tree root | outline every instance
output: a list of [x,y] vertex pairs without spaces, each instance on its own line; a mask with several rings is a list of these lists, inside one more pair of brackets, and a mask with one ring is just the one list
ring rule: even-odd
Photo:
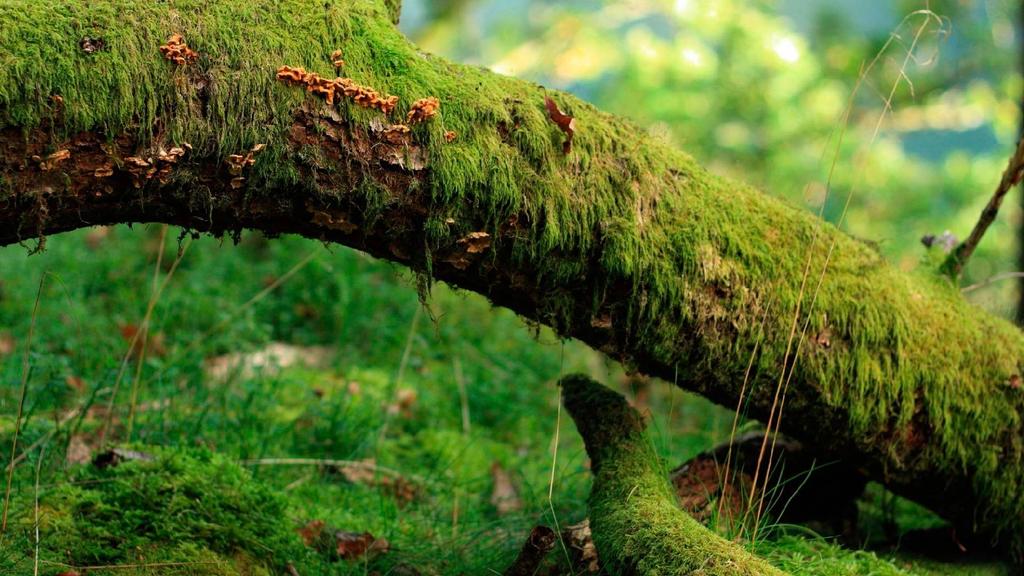
[[584,440],[591,463],[594,481],[589,500],[590,523],[594,540],[603,568],[611,573],[638,575],[668,575],[699,574],[707,576],[763,575],[780,576],[784,573],[735,544],[720,537],[680,510],[647,436],[642,416],[627,403],[624,397],[583,376],[573,375],[561,380],[564,403]]

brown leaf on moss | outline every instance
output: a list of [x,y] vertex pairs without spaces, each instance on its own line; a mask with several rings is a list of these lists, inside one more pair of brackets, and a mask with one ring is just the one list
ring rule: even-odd
[[193,62],[198,59],[199,54],[190,48],[189,48],[182,35],[178,34],[174,34],[169,37],[166,44],[159,47],[160,51],[167,60],[175,62],[178,66]]
[[79,393],[84,392],[86,388],[86,384],[84,380],[80,377],[75,375],[70,374],[65,377],[65,382],[68,387]]
[[588,573],[596,573],[600,571],[599,561],[597,551],[593,541],[588,518],[578,524],[568,526],[562,533],[562,537],[570,553],[573,568],[579,572]]
[[493,489],[490,501],[497,511],[499,515],[503,515],[520,510],[521,510],[523,505],[521,500],[510,475],[498,462],[494,462],[491,467],[491,472],[493,483]]
[[[137,358],[142,353],[143,347],[143,343],[142,338],[137,336],[140,327],[134,324],[124,324],[119,326],[119,330],[123,339],[132,345],[130,354],[133,358]],[[162,357],[166,355],[165,337],[162,332],[150,332],[146,338],[145,352],[147,356],[151,356]]]
[[563,144],[563,153],[566,154],[570,153],[575,131],[575,119],[571,116],[564,114],[553,100],[549,97],[545,96],[545,103],[550,119],[566,134],[566,138]]
[[428,97],[415,101],[412,105],[407,115],[407,123],[411,125],[426,121],[435,116],[439,110],[440,104],[439,100],[434,97]]
[[70,438],[66,453],[66,462],[71,465],[86,464],[92,460],[92,448],[86,440],[84,436],[80,434],[75,434]]
[[313,520],[297,530],[302,540],[307,547],[312,547],[320,539],[325,527],[325,522],[322,520]]
[[0,358],[11,354],[15,351],[16,345],[14,338],[7,332],[2,332],[0,335]]
[[339,557],[346,559],[354,559],[362,557],[369,554],[384,553],[390,549],[390,544],[386,539],[374,537],[370,532],[357,533],[341,531],[335,532],[336,546],[336,551]]

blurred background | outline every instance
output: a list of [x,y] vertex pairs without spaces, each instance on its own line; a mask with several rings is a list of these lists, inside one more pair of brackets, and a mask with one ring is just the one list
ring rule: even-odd
[[[25,387],[13,489],[11,546],[0,547],[0,567],[17,571],[31,559],[36,496],[44,503],[42,547],[50,568],[175,559],[208,545],[215,561],[230,564],[236,540],[199,537],[192,530],[155,536],[133,528],[121,510],[105,516],[79,504],[113,498],[121,483],[98,480],[80,471],[105,443],[183,451],[206,449],[244,466],[282,498],[287,532],[312,520],[389,539],[393,551],[376,559],[318,568],[316,573],[384,573],[409,563],[428,573],[482,574],[504,569],[535,523],[564,526],[583,519],[590,479],[582,444],[558,407],[558,377],[579,370],[617,388],[650,414],[656,447],[669,468],[728,438],[733,413],[667,385],[629,374],[576,342],[564,342],[477,297],[438,286],[421,306],[416,277],[350,250],[295,238],[269,240],[247,233],[239,245],[155,226],[89,229],[48,239],[45,252],[28,257],[26,247],[0,248],[0,447],[10,448]],[[624,0],[620,1],[404,0],[401,27],[423,50],[574,93],[686,149],[713,171],[743,180],[817,214],[874,245],[903,270],[932,265],[942,256],[922,246],[922,235],[966,237],[995,187],[1019,134],[1022,87],[1020,5],[1008,0]],[[1019,269],[1020,201],[1015,191],[965,271],[966,296],[981,308],[1012,319],[1017,315],[1019,282],[987,279]],[[282,465],[280,458],[355,460],[396,473],[390,485],[327,465]],[[876,488],[863,505],[865,514],[882,509],[888,524],[902,504]],[[764,552],[809,574],[810,560],[791,547]],[[940,525],[938,520],[920,512],[899,517],[900,528]],[[160,503],[134,500],[134,521],[152,521]],[[841,557],[849,572],[830,565],[822,574],[858,573],[858,558]],[[872,573],[902,574],[900,565],[880,552],[886,568]],[[865,532],[864,545],[883,536]]]

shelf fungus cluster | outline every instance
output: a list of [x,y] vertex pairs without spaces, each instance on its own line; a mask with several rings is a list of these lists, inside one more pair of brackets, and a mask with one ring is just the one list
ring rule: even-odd
[[414,125],[428,120],[436,115],[440,107],[440,103],[438,99],[434,97],[428,97],[417,100],[413,103],[407,115],[407,124]]
[[[124,168],[131,174],[133,183],[136,188],[141,188],[147,181],[155,179],[162,184],[167,182],[175,165],[183,158],[192,146],[186,143],[182,146],[176,146],[169,150],[159,149],[155,155],[146,157],[134,156],[127,157],[123,159]],[[101,168],[96,171],[96,177],[105,177],[110,175],[110,168]]]
[[228,156],[227,161],[229,172],[233,178],[230,183],[232,188],[237,189],[242,187],[246,180],[243,173],[246,168],[252,166],[255,162],[255,156],[265,148],[265,144],[257,144],[244,155],[238,154],[233,154]]
[[173,34],[164,45],[160,46],[160,51],[166,59],[174,62],[179,66],[193,62],[198,59],[199,54],[188,46],[181,34]]
[[[276,74],[277,79],[291,86],[305,86],[307,91],[324,99],[328,105],[333,106],[338,97],[350,98],[356,105],[381,111],[384,115],[390,115],[398,104],[399,98],[393,95],[383,95],[372,88],[360,85],[351,78],[339,77],[332,79],[325,78],[314,72],[310,72],[301,67],[284,66],[279,67]],[[405,123],[377,124],[372,131],[378,134],[384,142],[397,146],[409,144],[411,126],[425,122],[437,115],[440,109],[440,100],[435,97],[427,97],[415,101],[411,106],[406,116]],[[330,56],[333,65],[337,70],[345,65],[341,50],[335,50]],[[446,131],[444,135],[446,142],[454,141],[456,134],[452,131]]]
[[324,78],[313,72],[307,72],[304,68],[298,67],[283,66],[277,70],[277,78],[291,85],[301,85],[306,87],[307,91],[322,97],[331,105],[334,104],[336,95],[340,93],[362,107],[379,109],[383,113],[388,114],[394,109],[398,102],[398,97],[391,95],[384,96],[371,88],[360,85],[350,78],[339,77],[332,79]]

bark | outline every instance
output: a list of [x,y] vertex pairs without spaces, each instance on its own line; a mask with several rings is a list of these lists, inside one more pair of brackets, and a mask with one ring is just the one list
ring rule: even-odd
[[[954,285],[933,270],[900,273],[869,246],[751,187],[711,175],[685,154],[570,96],[421,53],[400,35],[383,0],[342,1],[156,2],[102,0],[36,3],[7,0],[0,9],[0,245],[34,241],[56,233],[98,224],[164,222],[214,234],[239,235],[243,229],[324,239],[403,264],[427,277],[473,291],[646,373],[667,379],[731,408],[742,395],[753,415],[775,424],[782,405],[781,429],[829,459],[840,459],[968,529],[1007,542],[1024,533],[1021,363],[1024,339],[1014,326],[967,305]],[[352,79],[334,93],[314,81],[309,89],[276,79],[276,70],[285,65]],[[178,33],[195,55],[169,61],[158,48]],[[441,111],[432,117],[422,108],[408,120],[414,101],[438,97]],[[574,122],[553,123],[544,106],[547,96]],[[334,69],[336,49],[345,65]]]

